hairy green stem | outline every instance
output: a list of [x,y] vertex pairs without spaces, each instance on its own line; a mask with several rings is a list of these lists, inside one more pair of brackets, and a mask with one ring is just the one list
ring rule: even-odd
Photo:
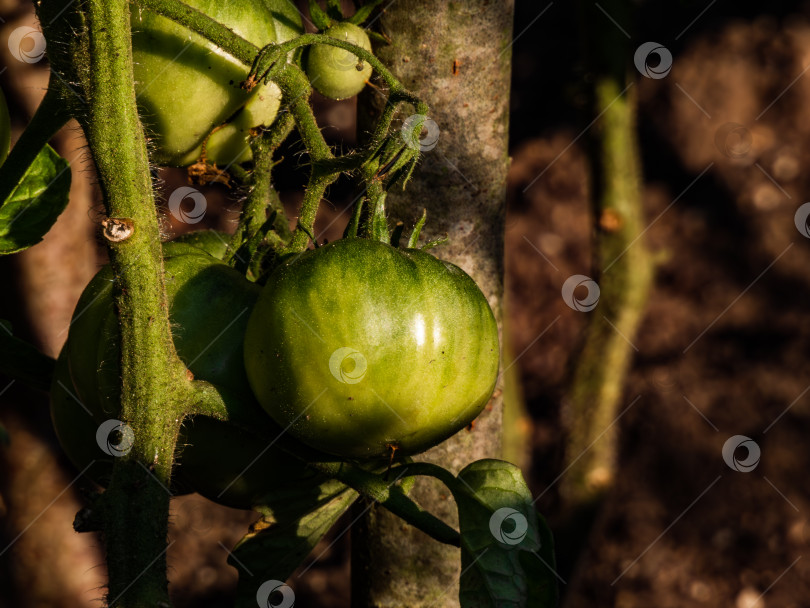
[[[344,483],[363,495],[375,501],[408,523],[442,543],[458,547],[460,546],[460,537],[457,531],[429,512],[425,511],[414,502],[392,481],[387,481],[376,475],[347,463],[313,463],[313,468]],[[398,476],[388,475],[395,481],[412,473],[406,468],[411,465],[404,465],[396,469],[402,473]]]
[[229,243],[224,261],[243,271],[248,267],[252,253],[247,246],[249,242],[263,227],[267,218],[267,209],[276,214],[272,225],[282,240],[287,241],[291,235],[285,213],[277,192],[272,183],[272,170],[275,164],[274,153],[291,131],[294,123],[292,116],[288,113],[283,113],[266,132],[250,141],[253,158],[253,169],[249,178],[250,191],[245,201],[239,224]]
[[67,122],[71,118],[70,107],[66,102],[64,96],[64,88],[58,78],[51,76],[46,94],[26,128],[11,150],[0,171],[0,206],[4,203],[13,190],[20,182],[25,173],[40,151]]
[[[183,413],[183,405],[191,390],[184,366],[177,356],[171,338],[158,222],[155,209],[146,143],[136,106],[132,60],[129,7],[127,0],[87,0],[74,10],[81,11],[86,29],[78,34],[71,56],[86,99],[86,110],[78,116],[90,143],[108,216],[104,231],[115,276],[114,297],[120,325],[122,385],[120,419],[132,429],[135,438],[130,452],[115,462],[111,483],[102,500],[104,537],[109,575],[108,604],[113,607],[168,605],[166,570],[169,494],[174,450]],[[50,25],[56,31],[60,26],[58,21]]]

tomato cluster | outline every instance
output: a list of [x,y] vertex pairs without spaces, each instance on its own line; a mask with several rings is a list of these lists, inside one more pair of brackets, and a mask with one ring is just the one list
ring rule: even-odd
[[[145,9],[132,13],[133,55],[137,98],[142,119],[149,130],[153,160],[162,165],[187,166],[204,156],[207,161],[226,166],[251,160],[249,137],[257,128],[271,126],[279,111],[282,94],[275,83],[261,84],[249,92],[239,86],[248,76],[248,69],[239,61],[199,35],[164,17]],[[221,23],[260,48],[268,44],[285,42],[303,33],[302,18],[290,0],[245,0],[236,4],[217,0],[188,0],[187,4]],[[357,94],[371,75],[371,66],[346,50],[331,45],[315,45],[307,52],[306,71],[314,87],[324,95],[333,99],[343,99]],[[345,21],[328,28],[323,34],[349,42],[371,51],[370,41],[364,30]]]
[[[234,507],[269,506],[291,485],[318,484],[323,480],[307,467],[306,459],[335,457],[369,462],[423,451],[468,425],[481,411],[492,395],[499,367],[498,327],[485,296],[464,271],[419,249],[400,249],[378,240],[349,238],[280,259],[261,287],[224,262],[226,237],[203,231],[164,245],[164,268],[170,320],[177,354],[194,376],[218,389],[227,410],[227,421],[196,415],[184,419],[177,444],[175,491],[194,491]],[[225,165],[249,159],[248,137],[254,128],[271,124],[279,110],[280,90],[271,82],[248,93],[237,85],[248,76],[243,65],[196,34],[154,13],[133,10],[133,46],[138,98],[145,123],[150,127],[153,156],[159,163],[185,165],[205,154],[207,159]],[[104,266],[85,288],[74,313],[67,341],[57,362],[51,394],[52,419],[60,442],[73,464],[104,485],[116,455],[105,432],[120,418],[120,333],[113,295],[115,280],[111,267]],[[302,33],[300,17],[290,0],[251,0],[231,4],[212,0],[190,0],[188,4],[219,21],[258,46],[287,40]],[[301,58],[312,85],[325,95],[339,100],[357,94],[369,78],[372,67],[347,49],[323,43],[311,46]],[[324,35],[372,50],[364,29],[343,21],[325,28]],[[284,433],[294,439],[283,450],[276,442]]]

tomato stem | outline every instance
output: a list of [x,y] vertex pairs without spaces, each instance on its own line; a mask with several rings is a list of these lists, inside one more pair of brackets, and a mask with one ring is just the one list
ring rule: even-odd
[[[408,497],[395,482],[408,475],[410,465],[404,465],[390,470],[389,477],[394,481],[386,481],[379,476],[347,463],[312,463],[313,468],[344,483],[363,495],[377,502],[408,523],[442,543],[458,547],[460,543],[460,537],[457,531],[429,512],[424,510]],[[446,475],[455,482],[455,478],[449,471],[445,471]],[[434,467],[443,471],[440,467]]]
[[43,0],[38,9],[50,48],[60,48],[51,68],[67,81],[75,82],[81,95],[81,111],[74,112],[88,138],[110,226],[117,223],[131,228],[124,238],[106,237],[114,278],[114,298],[120,326],[121,356],[121,421],[131,429],[134,439],[131,450],[115,460],[111,483],[99,500],[109,576],[107,604],[114,608],[169,605],[166,560],[170,484],[175,445],[191,387],[184,364],[177,357],[170,329],[160,236],[145,136],[137,111],[133,71],[129,6],[128,0],[89,0],[66,7],[55,0]]

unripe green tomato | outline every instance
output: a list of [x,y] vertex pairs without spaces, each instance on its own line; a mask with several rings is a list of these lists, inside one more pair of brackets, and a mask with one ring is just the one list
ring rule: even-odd
[[245,339],[245,362],[249,383],[260,403],[281,426],[307,445],[345,458],[371,458],[385,456],[395,449],[397,455],[418,453],[440,442],[468,424],[480,413],[492,394],[498,372],[499,352],[497,325],[486,299],[472,279],[457,267],[420,250],[398,249],[379,242],[355,238],[336,241],[282,263],[269,277],[249,321]]
[[224,258],[231,235],[220,231],[210,230],[199,230],[186,233],[177,237],[171,241],[166,242],[162,244],[164,257],[173,257],[177,255],[190,253],[195,254],[199,254],[201,250],[206,253],[219,260]]
[[[223,396],[230,419],[247,428],[270,428],[272,437],[258,438],[229,423],[199,417],[184,424],[178,443],[180,464],[177,478],[209,498],[247,509],[274,488],[313,477],[305,465],[275,447],[270,447],[252,467],[247,467],[281,431],[255,401],[246,381],[243,360],[243,337],[249,314],[261,289],[238,272],[198,249],[196,253],[185,253],[193,245],[182,243],[164,243],[166,286],[174,341],[178,354],[196,378],[210,382]],[[53,417],[60,440],[68,454],[81,454],[74,444],[96,446],[96,427],[107,419],[118,419],[120,414],[120,339],[112,295],[112,270],[106,265],[89,283],[79,300],[64,351],[68,361],[73,388],[93,417],[93,425],[79,424],[78,410],[73,406],[74,415],[65,412],[65,400],[54,391],[52,399]],[[77,425],[63,425],[66,419],[75,421]],[[283,466],[274,466],[277,459]]]
[[[370,64],[360,61],[357,56],[346,50],[335,46],[321,44],[309,47],[306,58],[306,73],[313,87],[326,97],[337,100],[348,98],[358,94],[364,87],[367,80],[371,77],[372,69]],[[371,44],[368,36],[362,28],[347,22],[342,22],[326,30],[324,34],[356,45],[371,52]]]
[[87,468],[85,475],[100,485],[107,485],[112,471],[113,458],[101,451],[95,439],[98,427],[101,421],[97,421],[85,408],[77,398],[70,376],[68,364],[67,348],[63,348],[56,362],[50,394],[50,409],[53,426],[59,442],[68,458],[80,472]]
[[0,89],[0,164],[3,163],[8,154],[10,146],[10,119],[5,97]]
[[[212,133],[205,144],[207,159],[219,165],[228,166],[235,163],[248,162],[252,157],[249,140],[252,131],[261,127],[269,127],[276,118],[280,106],[281,92],[273,82],[257,86],[255,92],[245,105],[226,123]],[[201,156],[203,150],[201,145],[184,159],[185,164],[189,164]]]
[[[241,108],[261,91],[255,90],[249,93],[238,86],[247,77],[248,68],[212,43],[186,28],[147,10],[134,10],[132,14],[133,54],[136,89],[141,115],[150,132],[154,160],[159,164],[183,166],[198,160],[202,142],[217,127],[226,121],[239,115]],[[279,35],[289,36],[291,31],[302,32],[300,15],[285,8],[273,7],[280,1],[244,0],[237,2],[223,2],[219,0],[188,0],[187,4],[228,27],[242,37],[260,47],[280,40]],[[265,103],[250,115],[259,117],[249,128],[272,123],[278,108],[279,90],[272,82],[260,92],[267,99],[275,99],[276,105]],[[223,150],[217,142],[206,147],[207,159],[220,164],[227,164],[233,160],[233,147],[242,143],[241,133],[233,134],[239,141],[220,139],[228,144]],[[284,20],[278,24],[275,15]]]

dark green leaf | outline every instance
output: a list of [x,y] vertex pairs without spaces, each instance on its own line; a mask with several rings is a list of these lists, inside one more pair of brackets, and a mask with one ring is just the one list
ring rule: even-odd
[[327,0],[327,12],[331,18],[341,22],[345,18],[342,12],[341,1],[339,0]]
[[297,568],[336,521],[356,499],[358,494],[339,482],[331,480],[322,485],[322,499],[317,506],[300,502],[298,514],[293,516],[293,506],[282,515],[276,510],[271,518],[263,517],[244,538],[239,541],[228,560],[239,572],[236,606],[254,608],[257,604],[257,594],[262,584],[268,581],[284,582]]
[[383,1],[381,0],[370,0],[357,10],[348,21],[354,24],[358,25],[364,22],[378,5]]
[[533,506],[531,494],[518,467],[504,461],[488,459],[474,462],[459,473],[460,484],[453,491],[458,505],[461,537],[462,572],[459,597],[462,608],[549,608],[556,606],[557,596],[555,565],[551,533]]
[[50,146],[46,145],[39,153],[23,177],[0,208],[0,254],[9,254],[23,250],[39,242],[52,226],[67,204],[71,179],[68,162],[59,156]]
[[323,11],[316,0],[309,0],[308,4],[309,8],[310,16],[314,25],[318,28],[319,32],[321,32],[327,29],[332,25],[332,21],[325,11]]

